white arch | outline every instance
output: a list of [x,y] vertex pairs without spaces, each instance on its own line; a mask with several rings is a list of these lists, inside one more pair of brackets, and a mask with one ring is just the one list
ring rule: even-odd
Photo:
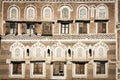
[[86,13],[87,13],[85,18],[81,18],[82,19],[88,19],[89,17],[89,7],[87,5],[83,4],[79,5],[77,8],[76,15],[76,19],[80,19],[80,15],[79,16],[80,12],[80,9],[85,9]]
[[[46,5],[42,7],[41,12],[41,16],[43,16],[43,19],[50,19],[50,20],[54,18],[54,10],[52,6],[50,5]],[[45,18],[45,13],[44,15],[45,9],[49,9],[50,11],[50,18]]]
[[[45,55],[44,52],[46,47],[45,46],[45,45],[39,42],[38,42],[34,44],[33,44],[30,49],[31,49],[31,57],[42,57],[42,59]],[[37,56],[37,54],[38,50],[37,52],[38,48],[40,51],[40,55]]]
[[[36,19],[37,11],[36,7],[35,6],[30,4],[31,5],[26,6],[24,10],[24,18],[29,20],[33,20]],[[33,16],[32,14],[33,17],[29,18],[28,16],[28,12],[29,14],[28,10],[31,10],[29,9],[33,10],[33,14],[32,12]]]
[[[9,6],[7,12],[7,17],[8,15],[7,19],[11,19],[18,20],[20,17],[20,9],[17,5],[13,4],[14,5]],[[16,18],[12,18],[12,13],[11,12],[14,8],[16,11]]]
[[[107,59],[107,52],[109,49],[109,47],[107,46],[108,45],[102,42],[98,42],[100,43],[96,43],[93,47],[94,52],[95,50],[94,58],[100,59],[99,58]],[[102,51],[101,52],[101,50],[102,50]]]
[[[66,19],[70,19],[71,15],[71,11],[73,11],[72,7],[70,6],[72,5],[63,5],[57,10],[60,11],[60,18],[62,19]],[[63,15],[62,11],[65,9],[68,9],[68,17],[66,18],[67,17],[64,18]]]
[[[108,9],[107,5],[103,4],[101,4],[97,6],[96,9],[96,18],[101,19],[101,18],[104,19],[104,18],[107,19],[109,15],[108,12],[109,12]],[[105,11],[105,15],[101,17],[100,16],[99,10],[101,9],[104,9]]]
[[[19,42],[17,42],[13,43],[10,47],[11,54],[11,58],[19,58],[17,59],[22,58],[23,58],[24,49],[24,45],[23,44]],[[21,51],[17,53],[16,53],[16,49],[19,49]]]

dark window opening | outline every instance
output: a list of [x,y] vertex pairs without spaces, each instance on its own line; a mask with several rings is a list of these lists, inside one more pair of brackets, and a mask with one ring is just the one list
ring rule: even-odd
[[92,49],[89,49],[89,54],[91,58],[92,55]]
[[68,49],[68,56],[71,57],[71,51],[72,50]]
[[13,74],[22,74],[22,64],[20,63],[13,63]]
[[30,35],[35,33],[35,25],[33,24],[27,24],[27,34],[29,34]]
[[64,63],[62,62],[57,62],[53,63],[53,76],[64,76]]
[[27,56],[29,56],[29,49],[27,49]]
[[54,23],[50,22],[43,22],[42,25],[42,35],[45,36],[52,36],[52,24]]
[[76,74],[85,74],[85,63],[76,63]]
[[97,62],[97,67],[96,71],[97,69],[96,74],[105,74],[105,62]]
[[34,65],[34,69],[33,74],[43,74],[43,67],[41,63],[35,62]]
[[79,34],[86,34],[87,32],[87,23],[79,23]]
[[104,22],[99,22],[98,25],[98,33],[106,33],[106,23]]
[[50,56],[50,49],[47,50],[48,56]]

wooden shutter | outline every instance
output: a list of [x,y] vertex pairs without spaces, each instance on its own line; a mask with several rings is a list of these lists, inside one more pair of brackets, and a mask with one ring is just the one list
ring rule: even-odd
[[83,33],[87,33],[87,23],[83,23]]
[[10,33],[10,23],[5,23],[3,24],[3,28],[5,35],[6,35]]
[[83,33],[83,23],[79,23],[79,33]]
[[13,74],[22,74],[22,64],[20,63],[13,63]]
[[15,23],[15,31],[14,31],[17,36],[18,33],[18,23]]
[[27,32],[27,24],[25,23],[22,24],[22,28],[21,31],[22,29],[22,34],[28,33]]
[[102,23],[102,32],[105,33],[106,33],[106,23]]
[[102,33],[102,23],[98,23],[98,33]]

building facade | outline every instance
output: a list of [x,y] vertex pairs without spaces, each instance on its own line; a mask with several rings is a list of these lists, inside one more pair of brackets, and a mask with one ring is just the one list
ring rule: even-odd
[[117,47],[116,24],[117,26],[116,20],[117,8],[116,8],[118,1],[114,0],[2,0],[1,3],[1,26],[0,30],[1,30],[1,41],[0,66],[0,79],[26,79],[30,80],[30,79],[50,80],[48,79],[57,80],[115,80],[119,78],[118,71],[118,67],[120,67],[116,64],[118,61],[117,54],[118,50]]

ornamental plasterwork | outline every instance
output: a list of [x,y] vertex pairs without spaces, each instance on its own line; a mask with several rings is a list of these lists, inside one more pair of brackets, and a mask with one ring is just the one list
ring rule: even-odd
[[99,41],[101,42],[97,43],[93,46],[93,50],[94,50],[99,47],[101,46],[104,47],[108,52],[109,48],[107,45],[108,44],[103,43],[105,42]]
[[10,49],[11,53],[13,49],[17,47],[19,47],[23,49],[24,51],[24,45],[23,44],[19,42],[17,42],[13,43],[10,47]]

